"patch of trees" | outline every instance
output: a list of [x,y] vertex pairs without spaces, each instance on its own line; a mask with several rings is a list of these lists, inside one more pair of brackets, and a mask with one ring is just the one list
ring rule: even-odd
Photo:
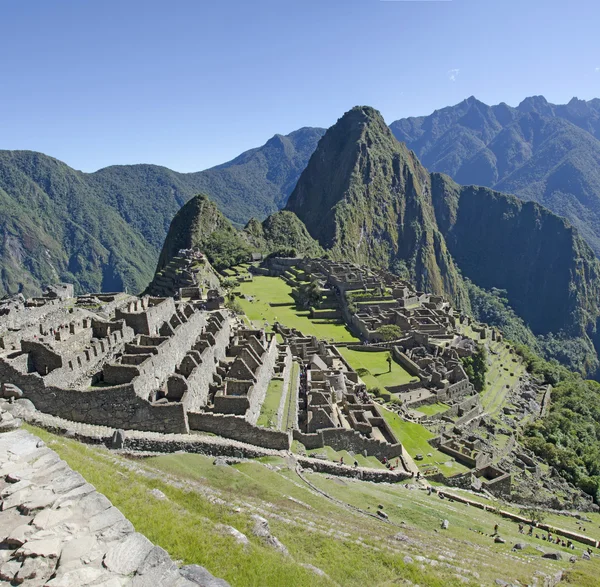
[[396,340],[402,337],[402,331],[400,327],[396,325],[384,325],[377,328],[376,333],[381,339],[385,342]]
[[471,356],[462,358],[463,367],[470,381],[478,392],[484,391],[485,386],[485,379],[488,367],[487,362],[487,352],[484,345],[478,345],[476,352]]

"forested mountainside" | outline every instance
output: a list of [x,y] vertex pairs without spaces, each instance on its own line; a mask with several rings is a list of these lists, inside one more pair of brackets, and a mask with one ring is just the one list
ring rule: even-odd
[[489,106],[472,97],[456,105],[438,110],[428,116],[408,118],[393,122],[390,126],[396,138],[415,152],[427,169],[448,174],[459,183],[481,185],[517,195],[521,199],[538,202],[557,214],[566,217],[578,230],[594,250],[600,256],[600,99],[585,101],[574,98],[566,105],[549,104],[543,96],[527,97],[516,109],[504,104]]
[[325,135],[309,162],[286,206],[305,223],[310,234],[336,258],[407,272],[422,289],[445,294],[460,308],[470,309],[469,290],[463,276],[480,288],[504,290],[509,304],[537,336],[558,333],[563,337],[581,340],[589,352],[582,365],[589,372],[594,372],[599,364],[591,343],[597,339],[596,326],[600,310],[600,265],[589,246],[566,221],[533,202],[527,203],[486,188],[462,187],[443,174],[429,174],[413,153],[395,139],[378,112],[368,107],[357,107],[345,114]]
[[158,256],[172,218],[186,201],[199,192],[207,192],[232,222],[242,226],[253,216],[263,219],[276,210],[291,191],[323,132],[319,129],[303,128],[286,136],[276,135],[262,147],[244,153],[232,161],[202,172],[183,174],[155,165],[112,166],[90,174],[74,170],[64,163],[40,153],[25,151],[0,151],[0,295],[21,291],[27,295],[39,293],[43,285],[58,281],[74,282],[77,292],[125,289],[134,292],[142,291],[152,276]]
[[272,253],[295,256],[300,255],[319,256],[324,252],[316,241],[311,237],[303,223],[290,211],[277,211],[262,222],[252,218],[243,230],[235,228],[206,194],[198,194],[185,204],[175,216],[172,221],[160,255],[156,271],[162,270],[177,254],[180,249],[196,248],[204,252],[215,269],[224,269],[247,261],[253,252],[265,255]]

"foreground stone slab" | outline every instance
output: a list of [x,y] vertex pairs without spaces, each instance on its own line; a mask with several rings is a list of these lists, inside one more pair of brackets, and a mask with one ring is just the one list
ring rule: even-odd
[[2,507],[0,513],[0,583],[31,585],[31,587],[163,587],[228,587],[228,583],[214,577],[204,568],[194,565],[180,569],[165,551],[134,530],[133,526],[111,502],[65,463],[50,449],[40,444],[40,440],[28,432],[18,429],[0,434],[0,497]]

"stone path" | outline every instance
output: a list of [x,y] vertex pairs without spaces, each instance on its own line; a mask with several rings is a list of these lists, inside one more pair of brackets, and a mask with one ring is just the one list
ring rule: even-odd
[[[140,587],[228,587],[228,583],[214,577],[202,567],[194,565],[179,568],[165,551],[134,530],[133,526],[111,502],[64,462],[36,436],[19,428],[0,434],[0,585],[23,585],[27,587],[123,587],[127,586]],[[18,421],[11,421],[15,427]]]

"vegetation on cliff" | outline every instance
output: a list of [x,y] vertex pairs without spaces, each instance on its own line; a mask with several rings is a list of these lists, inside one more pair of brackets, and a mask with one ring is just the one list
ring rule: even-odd
[[419,288],[439,294],[446,294],[460,307],[469,307],[466,290],[436,224],[431,198],[429,176],[413,154],[395,140],[379,112],[369,107],[356,107],[347,113],[324,135],[289,200],[286,209],[295,212],[304,223],[312,236],[336,258],[388,269],[402,260]]
[[278,212],[261,223],[255,219],[251,219],[244,230],[237,229],[220,211],[216,204],[206,194],[199,194],[186,203],[174,217],[160,254],[157,271],[159,271],[182,249],[196,248],[204,252],[212,265],[218,270],[225,269],[249,261],[253,253],[265,255],[284,252],[295,255],[308,255],[317,256],[323,252],[320,246],[311,238],[306,229],[292,212]]
[[456,105],[438,110],[428,116],[404,119],[393,122],[390,127],[397,139],[406,143],[429,170],[446,173],[461,184],[476,184],[515,194],[521,199],[536,201],[557,214],[566,217],[578,230],[599,256],[600,248],[600,99],[585,101],[574,98],[566,105],[551,105],[542,95],[525,99],[516,109],[504,104],[489,106],[472,97]]

